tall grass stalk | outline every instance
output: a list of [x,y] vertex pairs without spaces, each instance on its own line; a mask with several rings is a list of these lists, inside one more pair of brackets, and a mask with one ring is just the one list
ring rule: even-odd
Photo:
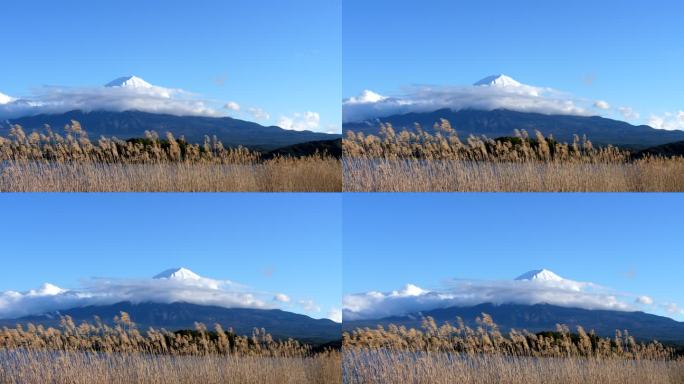
[[176,138],[169,132],[163,140],[154,132],[146,132],[146,138],[126,140],[102,137],[93,143],[77,121],[72,121],[65,129],[65,136],[57,134],[47,127],[44,133],[33,132],[27,135],[19,125],[12,126],[8,139],[0,136],[0,191],[139,191],[150,192],[173,191],[186,192],[203,191],[290,191],[317,192],[340,191],[342,187],[341,165],[339,160],[326,154],[316,154],[305,157],[286,157],[262,158],[261,154],[243,147],[227,148],[215,137],[205,137],[203,144],[192,144]]
[[574,334],[566,326],[558,325],[556,331],[535,334],[524,330],[512,330],[505,334],[501,332],[491,317],[484,313],[477,321],[477,327],[466,326],[458,317],[454,325],[447,323],[438,326],[430,316],[424,319],[421,329],[408,328],[391,324],[387,327],[357,329],[343,334],[343,371],[345,383],[519,383],[635,383],[684,383],[684,361],[676,355],[674,350],[656,341],[638,342],[626,331],[616,331],[614,338],[600,337],[579,327]]
[[630,152],[611,146],[596,148],[588,138],[575,136],[572,143],[561,143],[536,131],[533,138],[524,130],[514,132],[514,137],[496,139],[471,136],[463,143],[448,121],[444,120],[433,128],[436,133],[431,134],[417,127],[416,132],[405,130],[397,134],[389,124],[382,124],[380,136],[348,132],[343,142],[344,191],[518,191],[684,191],[684,157],[644,156],[635,159]]
[[339,351],[329,350],[314,352],[311,347],[294,340],[276,340],[263,329],[255,329],[251,336],[241,336],[216,324],[210,332],[204,324],[197,323],[194,331],[172,332],[162,329],[139,330],[127,314],[123,311],[110,326],[97,319],[94,324],[86,322],[76,325],[69,316],[62,317],[60,327],[56,328],[30,324],[0,329],[0,383],[197,383],[262,383],[269,382],[292,383],[341,383],[341,360]]

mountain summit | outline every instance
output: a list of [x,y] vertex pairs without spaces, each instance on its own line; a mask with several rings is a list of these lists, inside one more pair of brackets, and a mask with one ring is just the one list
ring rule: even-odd
[[153,277],[155,279],[161,279],[184,280],[200,280],[202,277],[187,268],[181,267],[179,268],[174,268],[166,270],[158,274]]
[[551,271],[546,269],[541,269],[537,270],[533,270],[525,273],[515,278],[515,280],[534,281],[544,282],[545,281],[550,281],[559,282],[564,280],[563,278]]
[[551,287],[555,287],[567,289],[578,292],[581,291],[583,286],[586,286],[586,283],[579,282],[563,278],[551,271],[546,269],[541,269],[537,270],[533,270],[525,273],[519,276],[514,280],[519,281],[528,281],[546,285]]
[[486,77],[480,80],[473,84],[475,86],[485,86],[508,87],[514,87],[521,86],[522,84],[510,77],[503,74],[495,75]]
[[109,83],[105,84],[105,87],[114,87],[133,88],[137,89],[144,88],[148,89],[153,87],[152,85],[141,78],[134,76],[126,76],[115,79]]

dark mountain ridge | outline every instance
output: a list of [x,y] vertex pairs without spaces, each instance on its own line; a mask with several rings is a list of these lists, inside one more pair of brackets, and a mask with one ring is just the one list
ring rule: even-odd
[[194,322],[201,322],[211,329],[215,323],[221,324],[225,329],[231,328],[238,334],[251,335],[253,328],[264,328],[276,338],[292,338],[308,342],[323,343],[339,340],[341,336],[341,325],[328,319],[314,319],[305,315],[274,309],[229,308],[207,305],[201,305],[179,302],[169,304],[120,302],[115,304],[88,306],[14,319],[0,319],[0,326],[13,327],[17,324],[30,324],[56,327],[60,325],[60,315],[70,315],[77,325],[84,321],[93,322],[96,315],[108,325],[113,324],[113,318],[123,311],[128,313],[139,329],[144,330],[150,327],[166,329],[170,331],[189,329],[194,329]]
[[434,318],[438,324],[447,321],[454,325],[457,317],[461,317],[466,324],[472,326],[476,325],[476,318],[484,313],[490,314],[495,322],[504,333],[513,328],[519,330],[525,329],[532,332],[555,331],[557,323],[569,326],[574,333],[578,325],[583,327],[586,331],[594,330],[596,334],[605,337],[615,336],[615,330],[628,330],[631,335],[638,339],[684,344],[684,322],[678,322],[670,318],[646,313],[639,311],[592,310],[564,307],[547,304],[524,305],[516,304],[504,304],[498,305],[487,303],[467,307],[452,307],[414,313],[404,316],[396,316],[373,320],[343,321],[343,330],[347,331],[360,327],[372,327],[391,324],[402,325],[409,327],[420,328],[423,317],[429,316]]
[[216,136],[227,147],[245,146],[257,150],[266,151],[310,141],[333,140],[340,137],[340,135],[306,131],[287,130],[276,126],[265,126],[252,122],[226,117],[181,116],[135,111],[114,112],[104,111],[95,111],[87,112],[76,110],[59,114],[42,114],[0,121],[0,135],[7,136],[11,124],[20,124],[26,132],[43,131],[46,124],[54,131],[62,134],[64,126],[74,120],[79,122],[92,140],[97,140],[100,136],[115,137],[120,139],[141,138],[145,136],[145,131],[156,131],[162,138],[168,130],[177,138],[183,136],[189,143],[200,143],[204,141],[204,136]]
[[380,123],[391,123],[396,132],[405,129],[414,130],[414,124],[419,123],[426,132],[433,132],[433,124],[443,118],[448,120],[462,139],[472,134],[478,136],[484,135],[490,138],[512,136],[515,129],[526,129],[531,135],[536,129],[546,136],[553,135],[556,140],[563,142],[572,142],[574,134],[585,135],[596,145],[612,145],[636,150],[678,141],[684,140],[684,131],[670,131],[656,129],[646,125],[635,126],[626,122],[595,116],[553,115],[498,109],[489,111],[469,109],[456,110],[440,109],[432,112],[402,114],[356,122],[343,123],[343,131],[359,131],[369,134],[378,134],[380,130]]

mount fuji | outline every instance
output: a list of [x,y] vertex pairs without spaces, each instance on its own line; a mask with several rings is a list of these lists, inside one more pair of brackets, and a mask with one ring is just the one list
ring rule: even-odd
[[0,93],[0,107],[12,112],[12,118],[0,120],[0,135],[7,136],[12,125],[18,124],[27,132],[44,132],[47,124],[55,133],[64,134],[64,127],[73,120],[79,121],[84,129],[94,141],[101,136],[125,139],[144,138],[146,131],[155,131],[162,137],[169,131],[177,138],[183,136],[187,142],[202,143],[205,137],[217,137],[226,146],[233,147],[242,146],[265,152],[305,143],[335,140],[339,139],[341,135],[309,131],[295,131],[276,126],[264,126],[254,122],[216,115],[188,114],[185,109],[178,109],[181,103],[199,108],[201,103],[191,99],[178,100],[177,95],[187,95],[183,91],[154,85],[137,76],[125,76],[113,80],[100,87],[88,89],[86,93],[67,89],[45,100],[15,99]]
[[154,87],[149,83],[144,80],[143,79],[133,75],[134,76],[126,76],[115,79],[105,85],[105,87],[114,87],[133,88],[137,88],[148,89]]
[[[134,279],[118,282],[112,279],[106,279],[101,283],[74,290],[64,289],[47,282],[37,289],[21,292],[0,292],[0,301],[5,305],[25,306],[18,313],[29,307],[28,315],[17,317],[0,319],[0,326],[14,327],[18,324],[29,324],[58,327],[60,323],[60,316],[70,315],[77,324],[85,321],[93,322],[96,316],[110,325],[115,317],[123,311],[128,313],[142,332],[150,327],[174,330],[194,329],[195,322],[200,322],[210,327],[218,323],[226,329],[231,328],[239,334],[250,334],[254,328],[264,328],[276,338],[293,338],[316,344],[341,339],[341,324],[328,319],[315,319],[309,316],[284,310],[261,300],[258,293],[248,292],[227,280],[216,280],[201,276],[187,268],[182,267],[164,270],[150,279]],[[22,299],[11,304],[9,300],[3,302],[3,298]]]
[[[349,320],[345,317],[342,330],[347,331],[362,327],[388,326],[392,324],[420,329],[423,317],[431,316],[439,324],[446,322],[454,323],[458,316],[470,327],[477,327],[476,318],[485,313],[491,315],[501,330],[505,332],[512,329],[520,330],[525,329],[532,332],[555,331],[557,323],[567,325],[573,330],[579,325],[588,330],[594,330],[598,335],[606,337],[614,336],[615,330],[627,330],[636,338],[646,340],[656,339],[660,341],[684,345],[684,323],[670,318],[633,310],[592,309],[588,307],[552,304],[539,300],[525,304],[515,300],[501,302],[494,291],[490,291],[482,297],[488,297],[497,303],[483,301],[474,305],[442,305],[437,301],[429,309],[376,318],[369,317]],[[539,269],[527,272],[514,279],[515,284],[532,285],[543,291],[562,290],[566,292],[575,292],[579,295],[580,291],[592,284],[566,279],[547,269]],[[431,295],[449,298],[449,292],[432,292],[415,287],[411,290],[423,298],[417,298],[427,303]],[[394,290],[389,296],[406,298],[410,295]],[[371,292],[376,296],[382,294],[378,292]]]
[[[639,150],[684,140],[684,131],[672,131],[656,129],[646,125],[633,125],[627,122],[592,115],[587,111],[583,114],[558,112],[558,108],[544,114],[537,110],[550,102],[541,95],[552,90],[524,84],[504,74],[485,77],[469,87],[461,87],[454,96],[449,88],[443,90],[421,89],[417,92],[418,100],[385,97],[366,89],[362,95],[345,100],[343,111],[344,116],[343,133],[350,131],[378,135],[381,123],[390,123],[396,131],[404,130],[415,131],[415,125],[419,124],[426,132],[433,133],[433,125],[446,118],[461,138],[484,135],[493,139],[513,136],[515,129],[526,130],[531,133],[537,130],[562,142],[572,142],[573,135],[586,136],[596,145],[610,145]],[[435,102],[424,94],[432,91],[439,102]],[[357,115],[366,117],[353,119]],[[561,100],[553,100],[557,105]]]

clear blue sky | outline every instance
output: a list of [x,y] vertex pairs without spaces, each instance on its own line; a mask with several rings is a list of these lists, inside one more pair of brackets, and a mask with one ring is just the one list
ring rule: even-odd
[[341,88],[341,8],[340,0],[301,0],[284,2],[259,0],[136,1],[130,0],[96,2],[81,0],[28,0],[4,2],[0,5],[2,24],[0,38],[3,54],[0,63],[0,92],[15,97],[30,94],[31,89],[45,85],[87,86],[102,85],[119,76],[136,75],[155,85],[186,90],[221,104],[233,99],[245,109],[250,106],[262,108],[272,116],[268,123],[275,124],[279,116],[312,111],[321,114],[320,130],[339,129]]
[[684,77],[682,73],[684,24],[682,18],[684,3],[676,0],[577,1],[567,2],[536,0],[509,1],[505,0],[464,1],[440,0],[412,1],[386,1],[345,0],[343,6],[343,97],[355,96],[365,88],[388,95],[399,92],[403,86],[414,84],[447,85],[468,85],[488,75],[504,73],[526,84],[550,87],[584,98],[605,100],[612,105],[630,107],[641,114],[641,123],[651,115],[684,110]]
[[684,306],[684,293],[681,288],[684,265],[684,247],[681,222],[684,211],[684,196],[676,194],[525,194],[504,193],[456,194],[376,194],[345,194],[343,198],[343,292],[349,294],[373,290],[390,291],[411,283],[426,288],[438,288],[449,279],[511,280],[529,270],[547,268],[566,278],[591,282],[623,292],[651,296],[658,302],[673,302]]
[[33,289],[46,281],[65,288],[77,286],[80,279],[91,277],[148,278],[168,268],[184,266],[205,277],[230,280],[247,285],[258,291],[284,292],[296,300],[312,299],[322,307],[318,317],[325,317],[330,307],[341,307],[341,196],[337,194],[166,194],[0,194],[2,247],[2,271],[0,275],[0,291]]

